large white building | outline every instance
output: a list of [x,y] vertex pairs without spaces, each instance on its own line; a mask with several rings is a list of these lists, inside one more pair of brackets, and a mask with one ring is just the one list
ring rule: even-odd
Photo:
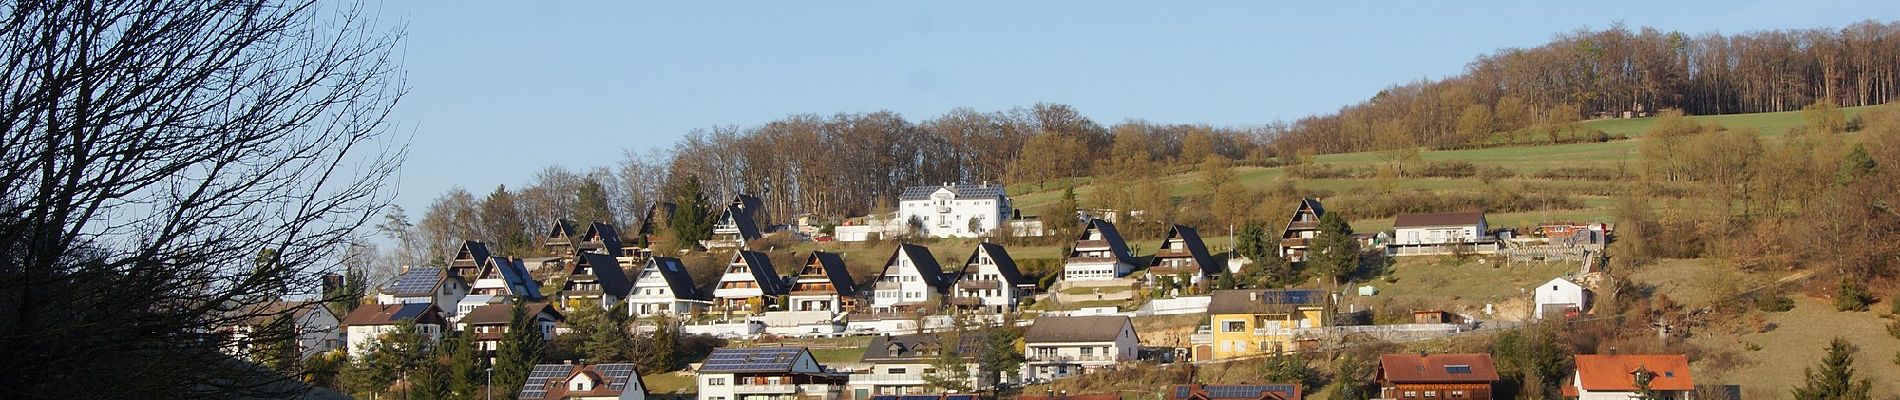
[[1040,381],[1079,374],[1137,358],[1139,339],[1132,325],[1132,320],[1126,316],[1074,316],[1066,317],[1046,316],[1035,319],[1025,334],[1025,377],[1032,381]]
[[945,184],[938,186],[918,186],[906,188],[899,197],[898,221],[918,227],[923,237],[960,237],[965,238],[987,236],[1001,224],[1006,223],[1012,214],[1012,205],[1001,183],[982,182],[977,184]]

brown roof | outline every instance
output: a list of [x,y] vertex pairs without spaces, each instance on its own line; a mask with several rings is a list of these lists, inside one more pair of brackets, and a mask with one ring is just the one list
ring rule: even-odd
[[1020,400],[1121,400],[1120,394],[1086,394],[1084,395],[1068,395],[1046,396],[1030,396],[1028,395],[1016,397]]
[[407,320],[413,320],[419,324],[435,324],[440,325],[444,323],[440,313],[440,309],[430,303],[407,303],[403,304],[380,304],[359,306],[342,321],[342,325],[349,326],[392,325]]
[[1631,391],[1636,390],[1633,373],[1639,368],[1646,369],[1655,374],[1649,385],[1653,390],[1694,390],[1694,383],[1690,373],[1686,356],[1681,354],[1669,354],[1665,355],[1576,355],[1577,377],[1581,378],[1580,386],[1585,390],[1598,391]]
[[[508,324],[512,318],[512,303],[500,302],[478,306],[460,319],[460,323],[472,325],[501,324]],[[526,303],[525,307],[527,315],[534,316],[544,311],[559,316],[558,312],[553,310],[550,303]]]
[[271,320],[288,312],[291,319],[299,319],[311,312],[320,312],[329,313],[328,309],[321,303],[313,301],[284,301],[278,300],[244,306],[230,312],[229,316],[243,319],[242,324],[256,326],[268,324]]
[[1405,214],[1397,216],[1394,224],[1394,228],[1445,226],[1456,226],[1475,225],[1484,219],[1484,211],[1472,211],[1468,212],[1435,213],[1427,214]]
[[1384,381],[1395,383],[1495,382],[1499,379],[1491,355],[1481,354],[1391,354],[1380,355],[1380,373]]
[[1126,326],[1132,323],[1128,316],[1069,316],[1063,317],[1051,316],[1036,318],[1024,336],[1026,342],[1033,343],[1105,342],[1115,341]]
[[1326,291],[1315,289],[1253,289],[1249,290],[1213,290],[1207,311],[1209,315],[1228,314],[1281,314],[1290,313],[1303,306],[1323,307],[1328,298]]

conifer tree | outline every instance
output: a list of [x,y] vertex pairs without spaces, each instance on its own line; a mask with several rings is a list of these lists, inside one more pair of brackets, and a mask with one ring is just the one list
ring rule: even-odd
[[1308,261],[1313,270],[1330,278],[1337,284],[1349,277],[1359,268],[1359,247],[1357,241],[1352,237],[1353,232],[1350,226],[1336,213],[1327,213],[1321,217],[1318,226],[1319,231],[1309,248]]
[[517,299],[513,301],[511,318],[496,353],[493,379],[494,385],[493,390],[499,393],[508,393],[510,398],[518,391],[535,365],[539,363],[546,343],[535,318],[527,314],[523,299]]
[[675,213],[668,219],[676,241],[681,248],[690,248],[695,243],[710,238],[713,222],[712,207],[706,200],[701,181],[695,176],[687,176],[681,185],[673,189],[673,201],[676,206]]
[[1865,400],[1870,398],[1871,381],[1867,379],[1856,380],[1853,364],[1853,354],[1855,350],[1844,339],[1837,337],[1830,342],[1827,352],[1820,364],[1818,372],[1814,367],[1805,368],[1806,384],[1802,387],[1797,387],[1792,390],[1793,398],[1802,399],[1829,400]]
[[457,334],[446,338],[438,347],[447,351],[449,374],[448,391],[457,398],[476,398],[486,384],[487,360],[482,351],[476,348],[466,336]]

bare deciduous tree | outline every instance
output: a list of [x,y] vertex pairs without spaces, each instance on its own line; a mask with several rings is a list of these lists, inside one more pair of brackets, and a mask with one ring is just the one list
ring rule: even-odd
[[[0,6],[0,119],[0,344],[0,398],[280,398],[302,391],[293,376],[261,368],[219,351],[230,343],[215,329],[296,310],[257,306],[287,296],[318,296],[320,274],[338,270],[336,259],[361,227],[379,216],[388,199],[382,188],[401,160],[405,144],[383,142],[388,112],[403,92],[390,52],[401,33],[378,28],[360,9],[293,0],[187,1],[183,0],[79,2],[7,2]],[[283,341],[284,335],[262,334],[249,342]]]

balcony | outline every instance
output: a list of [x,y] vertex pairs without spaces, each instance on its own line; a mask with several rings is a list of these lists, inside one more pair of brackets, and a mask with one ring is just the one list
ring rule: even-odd
[[993,289],[997,289],[1001,287],[1001,281],[997,280],[962,280],[957,282],[958,288],[963,289],[980,290]]
[[1033,354],[1026,357],[1029,362],[1053,362],[1057,363],[1064,362],[1113,362],[1118,361],[1114,355],[1035,355]]
[[890,385],[921,385],[926,384],[923,374],[919,373],[893,374],[881,374],[869,373],[867,374],[854,374],[850,376],[850,381],[855,384],[862,383]]
[[1289,223],[1287,230],[1312,230],[1318,228],[1318,221],[1297,221]]
[[733,386],[733,393],[738,394],[793,394],[798,392],[798,386],[793,384],[779,384],[749,385],[741,384]]
[[1212,333],[1196,333],[1190,335],[1189,343],[1194,344],[1209,344],[1213,343]]
[[950,299],[950,303],[954,305],[963,306],[977,306],[982,305],[982,299],[977,297],[954,297]]
[[1303,238],[1287,238],[1282,240],[1281,246],[1286,247],[1307,247],[1308,245],[1309,239]]
[[1110,249],[1110,246],[1106,240],[1080,240],[1075,243],[1074,249]]

